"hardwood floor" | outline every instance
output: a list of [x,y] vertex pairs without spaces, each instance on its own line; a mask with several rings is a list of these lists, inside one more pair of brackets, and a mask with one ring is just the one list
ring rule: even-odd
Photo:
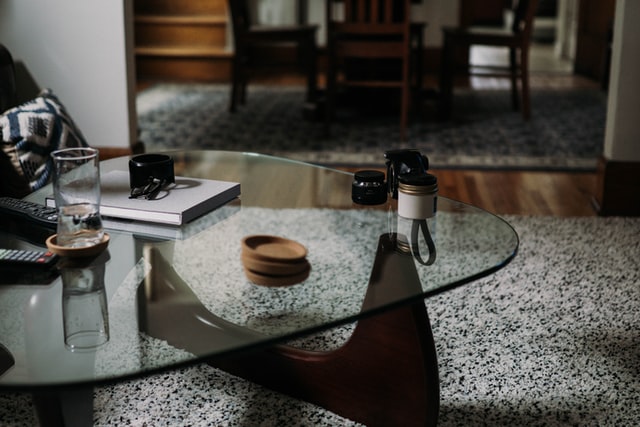
[[[492,171],[480,170],[434,169],[432,173],[438,177],[439,195],[477,206],[498,215],[553,216],[562,217],[597,216],[592,204],[592,198],[595,193],[596,177],[595,173],[573,172]],[[359,168],[343,167],[339,169],[353,172]]]
[[596,178],[594,173],[562,173],[510,171],[483,171],[435,170],[439,185],[441,195],[475,205],[497,214],[538,215],[546,215],[562,217],[577,216],[595,216],[596,214],[591,202],[595,191]]

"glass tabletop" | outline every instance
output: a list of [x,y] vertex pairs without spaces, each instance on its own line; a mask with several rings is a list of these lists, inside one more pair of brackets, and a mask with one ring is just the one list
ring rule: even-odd
[[[179,228],[105,219],[110,239],[107,251],[78,265],[63,259],[51,274],[32,274],[26,278],[3,274],[0,287],[0,341],[15,363],[0,375],[0,388],[31,388],[110,381],[136,376],[285,341],[350,322],[460,286],[502,268],[517,254],[518,236],[509,224],[497,216],[469,205],[439,196],[434,235],[437,254],[434,264],[423,265],[397,243],[398,218],[395,199],[374,207],[354,204],[351,199],[352,174],[290,160],[249,153],[206,151],[172,152],[176,175],[240,182],[241,197]],[[91,351],[72,351],[64,344],[63,277],[75,271],[89,271],[102,282],[108,325],[108,341]],[[291,286],[269,287],[256,285],[247,279],[241,260],[241,240],[253,234],[282,236],[305,245],[311,270],[305,281]],[[1,247],[20,248],[44,247],[44,241],[1,231]],[[128,157],[101,162],[101,171],[128,170]],[[27,199],[42,203],[52,190],[48,186],[30,195]]]

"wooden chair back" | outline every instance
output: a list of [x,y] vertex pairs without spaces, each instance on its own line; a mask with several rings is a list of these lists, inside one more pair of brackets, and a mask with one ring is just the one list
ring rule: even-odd
[[306,0],[297,0],[297,24],[276,26],[258,25],[252,22],[250,6],[253,0],[228,0],[228,6],[231,16],[234,45],[234,53],[232,63],[232,81],[229,108],[231,112],[235,111],[238,105],[246,104],[246,89],[250,76],[258,72],[260,68],[267,68],[282,59],[277,55],[270,55],[269,49],[281,47],[286,44],[295,46],[295,66],[306,75],[307,81],[306,103],[315,103],[317,74],[316,63],[316,36],[317,26],[302,23],[306,16]]
[[[330,40],[339,51],[335,52],[340,56],[371,58],[401,57],[409,53],[410,21],[410,0],[327,0],[327,6],[328,28]],[[342,13],[336,8],[337,4],[342,4]]]
[[[327,89],[327,108],[325,116],[328,131],[334,111],[337,86],[378,87],[395,87],[401,89],[401,139],[405,139],[410,96],[411,76],[410,76],[412,37],[410,13],[411,0],[327,0],[328,62]],[[383,65],[386,60],[399,61],[399,65],[387,68]],[[376,60],[375,65],[363,65],[363,61]]]

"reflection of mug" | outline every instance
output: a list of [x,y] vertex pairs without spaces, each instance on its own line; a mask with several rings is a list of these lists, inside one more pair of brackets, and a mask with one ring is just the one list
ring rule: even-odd
[[104,283],[105,265],[106,259],[102,255],[90,263],[72,263],[62,266],[61,273],[63,284],[63,294],[62,298],[64,335],[65,345],[70,351],[84,351],[93,350],[106,343],[109,339],[109,326],[107,301]]

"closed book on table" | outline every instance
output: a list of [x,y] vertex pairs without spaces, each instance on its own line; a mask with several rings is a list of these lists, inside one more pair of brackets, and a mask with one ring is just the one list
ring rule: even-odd
[[[130,194],[129,175],[128,171],[111,171],[101,176],[101,199],[100,212],[102,216],[163,224],[182,225],[229,202],[240,195],[240,183],[233,182],[185,177],[175,176],[175,184],[170,184],[164,188],[152,199],[146,199],[142,198],[134,199],[129,198]],[[46,206],[55,207],[55,201],[52,195],[46,199]]]

